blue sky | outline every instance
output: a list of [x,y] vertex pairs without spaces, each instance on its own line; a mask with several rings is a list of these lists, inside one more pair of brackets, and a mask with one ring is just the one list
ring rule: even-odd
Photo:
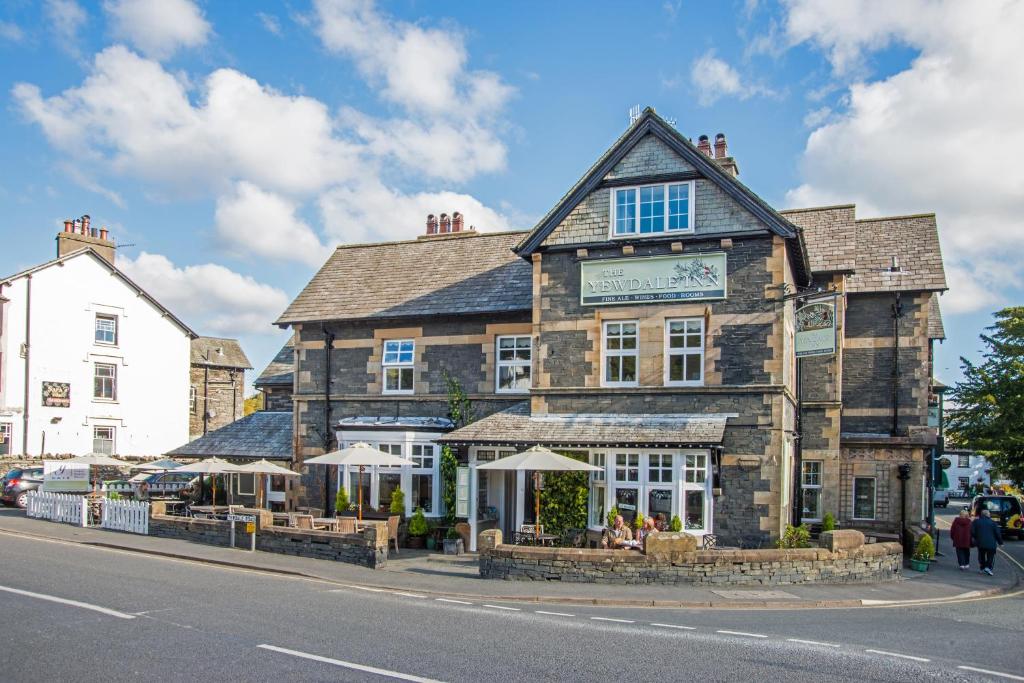
[[949,340],[938,350],[938,372],[946,381],[957,379],[958,355],[976,356],[978,334],[995,308],[1021,302],[1021,209],[1024,85],[1018,42],[1024,28],[1024,2],[839,1],[466,3],[308,1],[227,3],[186,0],[11,0],[0,7],[0,136],[5,162],[0,169],[0,199],[4,207],[0,271],[13,272],[53,256],[53,235],[64,219],[88,213],[120,242],[119,264],[201,333],[240,337],[258,373],[286,336],[270,324],[337,243],[413,237],[422,231],[425,214],[458,211],[480,229],[530,228],[626,127],[631,105],[653,106],[689,137],[725,132],[745,183],[778,208],[857,202],[859,217],[936,211],[951,290],[942,300]]

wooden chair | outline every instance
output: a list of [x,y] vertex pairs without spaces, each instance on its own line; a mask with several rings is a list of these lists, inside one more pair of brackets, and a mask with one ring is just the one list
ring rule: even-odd
[[312,517],[317,518],[323,517],[323,509],[314,507],[297,507],[296,511],[306,514],[308,514]]
[[400,524],[400,515],[393,515],[388,517],[387,521],[388,539],[389,550],[391,542],[394,542],[394,547],[397,556],[399,554],[398,545],[398,528]]
[[294,517],[296,528],[303,530],[314,530],[315,528],[313,521],[313,516],[308,514],[296,514]]
[[352,517],[339,517],[337,523],[337,528],[339,533],[352,534],[356,533],[356,519]]

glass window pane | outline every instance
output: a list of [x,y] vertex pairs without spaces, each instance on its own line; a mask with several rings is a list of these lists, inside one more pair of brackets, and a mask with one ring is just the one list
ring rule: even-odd
[[860,519],[873,519],[875,515],[875,480],[871,478],[856,478],[854,482],[854,517]]
[[685,381],[690,382],[699,382],[701,377],[701,357],[695,354],[685,355],[686,370],[685,375]]
[[499,348],[506,349],[514,348],[515,344],[515,338],[511,337],[503,337],[499,339]]
[[401,368],[401,381],[400,390],[405,391],[413,391],[413,378],[414,372],[412,368]]
[[820,503],[821,489],[817,488],[811,488],[803,490],[803,517],[814,520],[821,518],[820,509]]
[[605,488],[602,486],[595,486],[590,489],[588,503],[588,523],[593,526],[604,526],[606,523],[605,498]]
[[635,232],[635,201],[636,191],[632,189],[616,190],[616,206],[615,229],[615,234],[627,234]]
[[684,380],[684,356],[680,355],[672,355],[669,359],[669,381],[675,382]]
[[638,489],[634,488],[617,488],[615,495],[615,504],[618,509],[619,513],[627,524],[632,524],[636,517],[638,501]]
[[635,335],[636,333],[637,327],[635,323],[624,323],[622,326],[623,333],[629,335]]
[[622,372],[621,381],[626,382],[635,382],[637,378],[636,369],[636,356],[622,356]]
[[666,528],[674,513],[674,492],[670,489],[650,489],[648,493],[648,506],[647,516],[655,518],[655,524],[657,528],[662,529]]
[[[360,476],[358,470],[350,471],[349,482],[349,490],[350,502],[357,505],[358,501],[360,482]],[[370,496],[370,474],[364,471],[361,484],[362,488],[362,495],[363,511],[369,509],[371,499]]]
[[685,529],[705,529],[704,516],[704,491],[685,491],[685,520],[684,525]]
[[621,358],[618,356],[611,356],[606,359],[606,381],[611,382],[616,382],[621,381]]
[[379,488],[379,509],[385,510],[389,510],[393,491],[400,486],[400,481],[401,477],[400,473],[387,472],[378,474]]

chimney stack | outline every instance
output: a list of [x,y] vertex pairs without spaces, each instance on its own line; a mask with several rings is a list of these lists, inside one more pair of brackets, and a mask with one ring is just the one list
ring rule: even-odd
[[708,136],[706,135],[701,135],[699,138],[697,147],[700,152],[709,157],[712,157],[712,152]]
[[714,146],[715,158],[718,159],[722,159],[728,156],[728,150],[725,135],[722,133],[718,133],[715,138]]
[[58,258],[62,257],[85,248],[90,248],[102,258],[112,265],[114,264],[116,247],[105,226],[97,229],[91,227],[91,217],[86,214],[77,219],[67,219],[63,221],[63,231],[57,233],[57,254]]
[[[723,170],[734,177],[739,175],[738,165],[733,157],[729,155],[728,147],[725,135],[719,132],[715,137],[714,146],[714,160],[719,166]],[[706,140],[706,136],[702,136],[702,140]]]
[[452,232],[461,232],[463,228],[464,219],[462,214],[457,211],[453,213],[452,220]]
[[447,233],[451,232],[451,222],[450,217],[445,213],[440,214],[440,233]]
[[434,235],[438,233],[438,223],[436,218],[434,214],[429,214],[427,217],[427,228],[426,235]]
[[73,232],[73,226],[74,224],[72,220],[68,219],[63,221],[64,227],[64,232],[69,233]]

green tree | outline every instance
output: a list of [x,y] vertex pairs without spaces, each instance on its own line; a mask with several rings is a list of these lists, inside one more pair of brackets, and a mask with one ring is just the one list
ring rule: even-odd
[[252,395],[244,399],[243,410],[243,414],[246,416],[263,409],[263,392],[257,392]]
[[951,390],[949,397],[954,407],[949,411],[947,430],[950,440],[985,455],[999,472],[1019,485],[1024,483],[1024,307],[1009,307],[994,313],[995,324],[986,329],[991,333],[979,335],[986,347],[981,364],[976,365],[961,356],[961,363],[964,379]]

